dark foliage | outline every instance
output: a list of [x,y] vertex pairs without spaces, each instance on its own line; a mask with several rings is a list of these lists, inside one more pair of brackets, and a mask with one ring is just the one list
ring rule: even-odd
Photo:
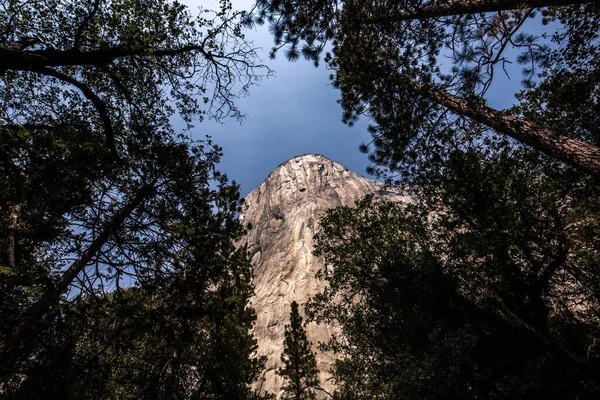
[[236,13],[226,1],[220,3],[221,10],[195,18],[181,4],[164,1],[56,1],[42,2],[2,2],[0,17],[0,94],[1,100],[0,151],[0,179],[4,187],[0,199],[0,395],[9,398],[252,398],[251,384],[259,372],[260,360],[254,357],[255,343],[250,331],[255,316],[247,301],[252,294],[251,269],[244,249],[233,246],[244,232],[236,220],[240,204],[238,186],[216,170],[222,150],[210,140],[194,141],[174,131],[169,119],[178,114],[191,126],[192,120],[206,114],[218,118],[241,115],[232,101],[259,77],[254,51],[244,40]]
[[298,308],[298,304],[294,301],[291,303],[290,324],[285,326],[284,350],[280,358],[285,367],[278,369],[278,374],[285,379],[284,392],[284,398],[298,400],[315,398],[314,388],[319,386],[315,356],[311,349],[311,344],[307,339],[306,334]]
[[547,165],[532,153],[496,144],[498,150],[486,155],[475,150],[454,152],[436,184],[422,190],[420,203],[406,206],[366,198],[353,209],[347,207],[331,211],[324,220],[318,238],[317,254],[324,257],[328,267],[322,274],[329,287],[323,294],[315,297],[310,307],[312,318],[341,325],[343,333],[327,345],[343,357],[334,368],[341,398],[560,398],[593,398],[598,395],[599,359],[597,353],[599,299],[596,294],[600,273],[597,268],[597,240],[593,236],[598,226],[597,187],[583,185],[575,180],[568,184],[569,170],[557,174],[555,166]]
[[[600,152],[595,138],[572,131],[570,127],[522,114],[517,118],[509,113],[492,109],[485,105],[485,95],[496,73],[504,73],[503,67],[512,62],[522,63],[524,83],[532,87],[538,74],[547,74],[555,80],[563,80],[566,73],[577,77],[577,98],[591,96],[592,104],[596,103],[595,61],[581,71],[564,61],[560,70],[551,67],[556,60],[569,54],[582,59],[597,59],[598,40],[597,33],[598,8],[592,1],[529,1],[518,3],[507,1],[433,2],[417,0],[402,1],[259,1],[258,21],[271,24],[277,50],[285,47],[288,58],[295,59],[301,54],[317,63],[329,42],[333,43],[333,52],[325,55],[324,60],[332,71],[333,84],[340,90],[344,122],[351,124],[363,114],[372,121],[372,142],[362,147],[362,151],[371,151],[372,171],[385,176],[390,169],[402,183],[416,184],[421,173],[433,164],[443,164],[452,149],[480,143],[493,130],[592,175],[600,176]],[[531,33],[537,16],[539,22],[550,23],[546,35]],[[510,49],[521,53],[511,60]],[[554,88],[549,80],[545,90],[552,92]]]

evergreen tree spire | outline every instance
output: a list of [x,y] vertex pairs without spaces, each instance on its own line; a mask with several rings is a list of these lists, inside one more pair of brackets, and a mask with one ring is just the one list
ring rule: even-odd
[[302,325],[302,318],[299,314],[298,309],[298,304],[294,300],[291,304],[290,323],[285,328],[284,350],[281,356],[284,367],[278,370],[278,374],[286,380],[284,387],[284,399],[292,399],[299,400],[315,398],[313,388],[318,387],[319,383],[317,375],[317,371],[315,355],[311,350],[311,343],[307,341],[306,333]]

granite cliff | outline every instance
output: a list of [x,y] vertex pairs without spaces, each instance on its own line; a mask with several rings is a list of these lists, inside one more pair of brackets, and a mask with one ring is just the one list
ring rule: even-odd
[[[323,289],[323,283],[315,278],[315,274],[323,267],[322,261],[312,254],[314,248],[313,237],[318,228],[319,219],[327,209],[345,205],[353,205],[355,201],[371,193],[397,201],[410,202],[409,196],[400,196],[385,189],[381,183],[360,176],[338,163],[316,154],[308,154],[295,157],[283,163],[270,174],[262,184],[247,196],[240,218],[242,223],[252,225],[246,238],[254,267],[255,296],[251,302],[257,313],[255,332],[258,343],[258,353],[267,357],[266,366],[262,381],[256,384],[260,390],[275,393],[279,398],[283,381],[276,373],[280,365],[280,356],[283,350],[284,328],[289,321],[290,305],[295,299],[302,307],[309,298]],[[313,349],[317,354],[317,364],[322,389],[332,393],[332,386],[328,372],[334,361],[333,354],[319,352],[316,347],[318,343],[327,341],[336,328],[312,323],[306,327],[308,339],[313,343]],[[325,392],[318,392],[317,397],[326,398]]]

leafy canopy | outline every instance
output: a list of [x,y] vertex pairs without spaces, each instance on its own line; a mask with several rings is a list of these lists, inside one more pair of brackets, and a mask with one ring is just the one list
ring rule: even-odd
[[221,1],[219,10],[194,17],[178,2],[161,1],[60,0],[45,2],[13,1],[0,3],[0,104],[0,178],[4,186],[0,199],[0,291],[0,392],[16,398],[64,397],[69,398],[252,398],[251,385],[261,365],[254,355],[255,343],[250,332],[255,313],[246,304],[252,293],[250,282],[251,268],[244,250],[233,247],[244,231],[238,223],[239,187],[216,169],[222,150],[209,139],[195,142],[173,129],[172,118],[181,116],[189,128],[194,120],[206,115],[219,119],[228,115],[241,116],[233,101],[268,70],[256,63],[256,54],[240,31],[239,18],[244,14],[233,11],[229,2]]
[[570,179],[570,170],[560,172],[531,152],[496,142],[494,151],[483,153],[475,149],[453,152],[434,184],[421,190],[416,204],[400,205],[367,197],[353,208],[345,207],[330,211],[322,221],[315,253],[325,259],[326,267],[321,274],[328,288],[309,303],[309,315],[319,322],[339,324],[342,333],[326,346],[341,356],[334,371],[340,398],[522,398],[542,396],[571,398],[594,397],[597,393],[598,358],[595,345],[598,335],[598,297],[597,240],[593,236],[598,224],[597,188]]

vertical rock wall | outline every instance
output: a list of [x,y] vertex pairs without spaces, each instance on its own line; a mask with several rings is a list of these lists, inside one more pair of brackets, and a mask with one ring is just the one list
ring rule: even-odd
[[[409,197],[401,197],[384,190],[381,183],[359,176],[338,163],[319,155],[309,154],[290,159],[273,171],[262,184],[247,196],[240,218],[244,224],[250,223],[252,227],[246,236],[254,268],[255,296],[251,302],[257,313],[255,332],[258,342],[258,353],[267,357],[266,369],[262,380],[257,387],[280,396],[283,382],[276,372],[281,365],[280,356],[283,350],[284,326],[289,323],[290,303],[295,300],[300,304],[301,311],[309,298],[323,289],[322,283],[315,278],[316,272],[322,268],[322,261],[312,255],[314,247],[313,236],[317,229],[319,219],[327,209],[352,204],[371,192],[400,201],[410,201]],[[307,335],[316,353],[321,387],[331,393],[333,389],[328,372],[334,361],[332,354],[319,352],[316,347],[319,342],[326,342],[333,331],[332,327],[312,323],[307,326]],[[319,398],[325,398],[325,393],[317,393]]]

